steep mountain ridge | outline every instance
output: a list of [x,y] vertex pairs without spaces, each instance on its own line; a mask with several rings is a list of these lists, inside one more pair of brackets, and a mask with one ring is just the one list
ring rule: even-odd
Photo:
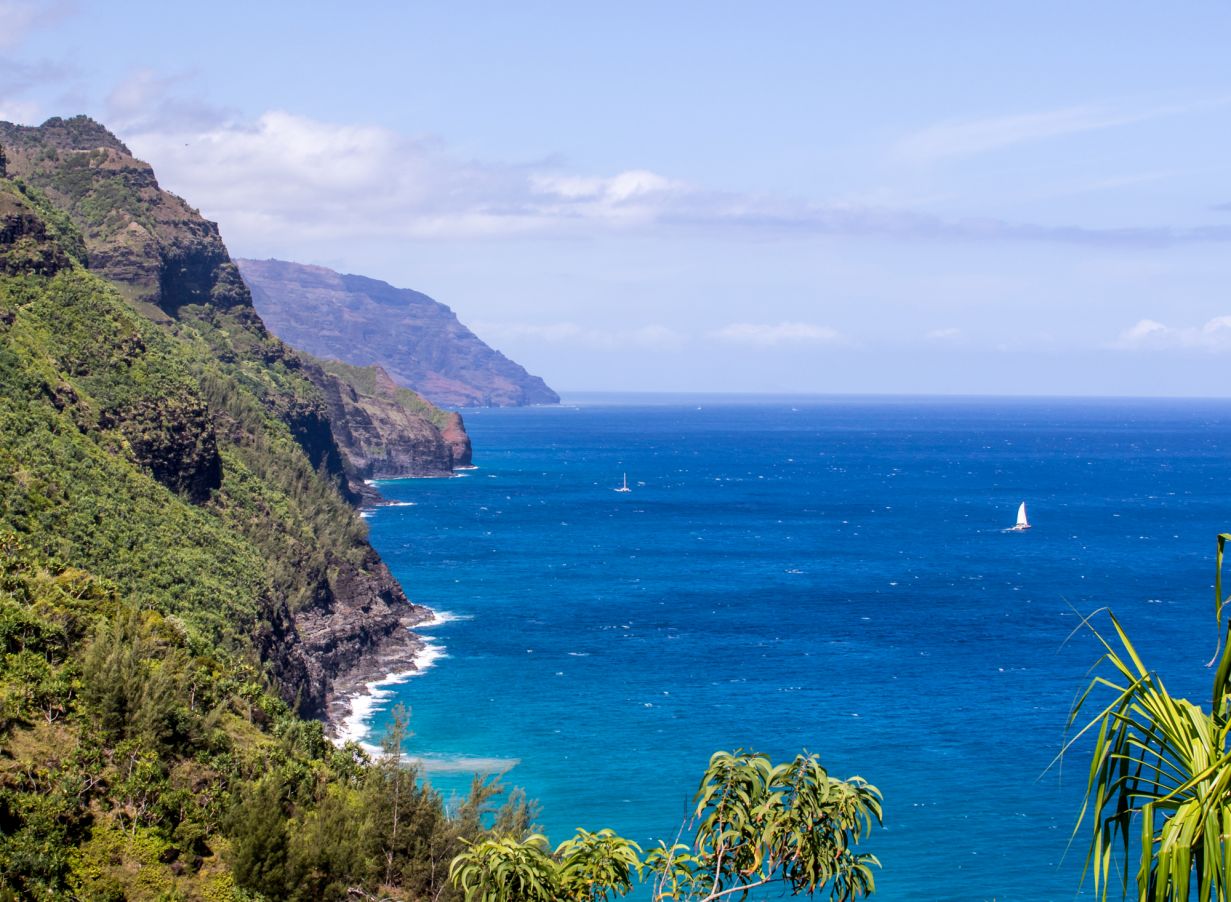
[[337,359],[356,366],[381,365],[397,383],[415,391],[433,403],[445,406],[510,406],[559,403],[559,396],[539,378],[486,344],[460,322],[452,309],[422,293],[362,276],[341,274],[323,267],[281,261],[240,259],[235,261],[252,292],[254,304],[272,331],[290,344],[318,357]]
[[[127,147],[101,125],[83,116],[66,120],[55,118],[34,129],[0,122],[0,143],[8,146],[8,171],[44,195],[50,204],[66,212],[83,235],[88,267],[114,283],[137,310],[156,322],[174,327],[186,325],[204,334],[220,357],[258,370],[283,363],[288,371],[298,371],[302,365],[295,354],[267,330],[251,303],[251,297],[221,239],[218,228],[180,198],[161,189],[150,166],[132,156]],[[300,385],[267,386],[261,397],[289,424],[316,467],[324,466],[352,498],[359,497],[345,485],[343,461],[329,427],[324,398]],[[438,466],[426,471],[400,475],[440,475]],[[311,373],[296,372],[288,382]],[[263,372],[258,380],[269,383]]]
[[[118,150],[89,120],[54,120],[46,132],[22,131],[28,156],[0,157],[0,899],[228,902],[462,898],[448,882],[449,862],[469,844],[490,835],[482,823],[497,789],[487,784],[454,813],[398,759],[373,762],[353,743],[335,747],[314,717],[338,706],[328,690],[408,667],[419,645],[408,629],[427,612],[409,603],[373,550],[345,492],[350,474],[315,376],[342,382],[269,336],[242,296],[214,307],[208,298],[226,292],[225,251],[206,241],[194,253],[170,225],[108,280],[86,268],[87,259],[107,260],[108,235],[91,231],[82,209],[105,203],[114,168],[61,183],[55,160]],[[162,293],[136,296],[150,286],[113,281],[127,272],[163,273],[170,266],[195,285],[192,303],[165,303]],[[529,829],[527,805],[515,799],[495,820],[520,834]],[[357,371],[358,397],[387,390],[389,381]],[[155,221],[141,203],[123,215]],[[142,203],[174,205],[174,200],[148,194]],[[415,406],[397,389],[388,404]],[[199,238],[211,229],[190,222]]]
[[252,314],[249,296],[221,240],[218,228],[179,198],[161,189],[150,165],[133,157],[129,149],[103,126],[84,116],[67,119],[52,118],[39,127],[26,127],[0,122],[0,142],[7,147],[9,173],[44,192],[52,203],[71,217],[86,238],[89,268],[120,286],[122,294],[148,307],[142,311],[159,321],[158,309],[170,317],[187,304],[206,304],[217,310],[233,308]]
[[[232,524],[262,555],[272,583],[257,605],[262,612],[257,646],[285,698],[309,715],[323,715],[331,680],[363,665],[369,656],[411,658],[417,645],[405,626],[422,618],[364,538],[364,528],[346,502],[356,500],[329,416],[329,407],[298,355],[265,329],[213,223],[159,186],[152,171],[102,126],[82,116],[29,128],[0,122],[0,143],[7,148],[7,174],[19,190],[6,192],[4,223],[24,222],[35,205],[61,212],[78,232],[90,270],[108,279],[151,325],[111,308],[106,315],[112,326],[89,335],[89,311],[80,307],[79,359],[60,360],[69,377],[93,374],[105,344],[107,361],[129,366],[150,348],[170,342],[182,356],[172,378],[141,379],[137,386],[104,368],[117,396],[101,406],[95,426],[107,433],[118,432],[127,452],[148,475],[191,503],[218,513],[243,508],[250,514]],[[25,244],[38,227],[23,226],[4,252],[7,259],[29,257]],[[65,262],[57,257],[51,265],[26,266],[24,276],[53,275]],[[76,277],[82,294],[101,297],[103,292]],[[98,560],[99,572],[111,578],[113,562]],[[65,318],[67,306],[51,307],[46,316]],[[60,322],[61,339],[77,333]]]

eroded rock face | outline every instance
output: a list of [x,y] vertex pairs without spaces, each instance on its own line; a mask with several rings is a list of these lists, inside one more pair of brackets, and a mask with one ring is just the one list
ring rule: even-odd
[[155,306],[171,315],[187,304],[208,304],[220,309],[249,303],[248,295],[219,235],[218,228],[176,196],[161,189],[150,165],[133,157],[126,146],[102,126],[83,116],[66,120],[55,118],[36,128],[0,123],[0,141],[7,147],[9,175],[20,177],[45,193],[57,207],[67,212],[87,238],[90,269],[119,285],[131,299]]
[[421,293],[360,276],[340,274],[326,268],[272,260],[238,260],[238,264],[252,292],[257,309],[272,331],[288,343],[317,357],[336,359],[358,366],[381,365],[398,384],[414,390],[433,403],[448,407],[558,404],[559,396],[537,377],[486,344],[459,322],[452,309]]
[[42,275],[51,275],[70,266],[71,261],[61,244],[48,234],[43,220],[15,193],[0,192],[0,273],[11,275],[29,274]]
[[361,567],[346,561],[331,560],[329,568],[333,574],[322,597],[291,616],[284,613],[270,624],[268,633],[261,637],[262,656],[273,664],[275,674],[286,695],[306,717],[325,717],[329,702],[339,688],[351,689],[392,672],[409,670],[422,643],[409,629],[429,617],[427,610],[409,604],[396,580],[374,554]]
[[448,415],[448,421],[442,430],[442,434],[446,442],[448,442],[452,450],[454,467],[467,467],[472,465],[472,447],[470,438],[465,430],[463,419],[459,413],[451,411]]
[[314,365],[307,369],[308,376],[321,390],[327,402],[336,442],[360,479],[451,475],[454,463],[452,446],[433,423],[399,403],[394,385],[382,371],[376,374],[374,390],[364,392],[341,376]]

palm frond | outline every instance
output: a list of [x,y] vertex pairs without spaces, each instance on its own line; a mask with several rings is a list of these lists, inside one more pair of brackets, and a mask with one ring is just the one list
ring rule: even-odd
[[1086,788],[1075,837],[1089,814],[1093,829],[1085,870],[1093,875],[1096,896],[1103,901],[1108,897],[1112,865],[1121,858],[1122,893],[1128,895],[1131,845],[1137,843],[1136,896],[1144,902],[1228,902],[1231,884],[1231,757],[1228,753],[1228,681],[1231,675],[1231,636],[1223,636],[1226,605],[1222,595],[1221,568],[1225,544],[1231,533],[1218,536],[1214,607],[1219,638],[1211,706],[1209,710],[1169,694],[1157,674],[1147,668],[1118,619],[1109,614],[1115,638],[1106,637],[1085,620],[1104,651],[1098,668],[1111,671],[1111,676],[1095,675],[1076,699],[1068,723],[1075,726],[1098,697],[1113,694],[1064,746],[1060,758],[1088,733],[1096,734]]

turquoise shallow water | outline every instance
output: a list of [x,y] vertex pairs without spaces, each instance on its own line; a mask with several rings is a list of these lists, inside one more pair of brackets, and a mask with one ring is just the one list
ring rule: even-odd
[[[428,779],[447,792],[462,790],[474,768],[499,768],[542,803],[541,823],[557,843],[576,826],[611,827],[642,841],[675,837],[708,754],[717,748],[754,747],[783,757],[807,747],[837,775],[861,774],[885,792],[886,826],[865,844],[881,858],[878,899],[1069,899],[1079,895],[1084,844],[1064,855],[1079,805],[1085,758],[1047,770],[1063,742],[1067,710],[1098,653],[1088,635],[1064,642],[1082,614],[1111,605],[1175,693],[1208,697],[1214,536],[1231,525],[1227,456],[1231,443],[1231,404],[1223,402],[864,399],[591,398],[557,408],[471,411],[466,416],[479,467],[459,479],[383,482],[385,496],[408,504],[372,512],[372,539],[413,599],[452,616],[429,633],[441,656],[393,692],[413,709],[409,753],[425,758]],[[1006,534],[1020,500],[1028,501],[1034,530]],[[632,493],[612,492],[627,470]],[[388,713],[377,712],[371,726],[381,732]]]

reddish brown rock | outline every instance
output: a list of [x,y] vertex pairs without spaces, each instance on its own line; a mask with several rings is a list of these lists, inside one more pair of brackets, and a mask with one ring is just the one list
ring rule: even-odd
[[[329,409],[335,440],[359,479],[370,479],[451,475],[455,463],[453,445],[442,433],[441,426],[452,423],[455,416],[433,407],[413,392],[396,386],[386,373],[378,367],[366,368],[351,367],[334,361],[314,361],[304,370],[324,396]],[[462,431],[461,438],[469,449],[469,441]]]

